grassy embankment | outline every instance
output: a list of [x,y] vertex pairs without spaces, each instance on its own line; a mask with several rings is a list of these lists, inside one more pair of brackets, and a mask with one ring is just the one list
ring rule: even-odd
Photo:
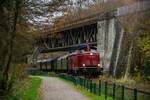
[[[90,92],[82,87],[78,85],[76,86],[71,82],[61,78],[58,78],[66,82],[71,85],[74,89],[78,91],[89,98],[89,100],[105,100],[105,96],[103,94],[100,96],[94,94]],[[112,97],[108,97],[107,95],[107,100],[112,100]]]
[[[90,100],[105,100],[105,96],[103,95],[99,96],[92,93],[91,93],[85,89],[79,86],[75,87],[77,90],[86,96],[89,97]],[[112,98],[111,97],[107,97],[107,100],[112,100]]]
[[40,90],[39,92],[40,85],[42,81],[39,77],[29,77],[28,84],[27,82],[27,87],[24,89],[22,93],[21,93],[23,97],[22,96],[23,100],[40,100]]

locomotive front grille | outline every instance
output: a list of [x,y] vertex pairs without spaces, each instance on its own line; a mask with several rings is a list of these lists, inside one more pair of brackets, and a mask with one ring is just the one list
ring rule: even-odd
[[98,63],[95,61],[93,61],[93,65],[96,65]]
[[93,66],[97,65],[97,61],[92,61],[92,62],[89,60],[87,60],[85,64],[87,66]]
[[86,63],[87,66],[91,65],[90,64],[90,60],[87,60]]

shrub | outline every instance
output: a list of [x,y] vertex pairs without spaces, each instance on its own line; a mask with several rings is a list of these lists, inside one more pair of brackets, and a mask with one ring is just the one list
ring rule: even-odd
[[149,57],[145,60],[144,65],[144,78],[149,81],[150,81],[150,57]]
[[19,100],[19,98],[17,99],[17,96],[16,98],[15,93],[18,89],[18,85],[20,84],[19,82],[23,80],[27,76],[26,72],[25,68],[26,70],[26,65],[22,64],[13,64],[15,65],[11,65],[13,66],[9,72],[8,79],[5,79],[4,75],[3,74],[1,70],[0,73],[0,95],[1,93],[0,98],[0,100],[15,100]]

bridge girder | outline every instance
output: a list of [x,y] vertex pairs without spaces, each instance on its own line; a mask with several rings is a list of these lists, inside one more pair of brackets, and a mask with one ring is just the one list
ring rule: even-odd
[[48,37],[48,36],[44,38],[41,38],[36,41],[36,45],[42,49],[42,52],[59,51],[69,51],[67,50],[77,45],[84,43],[89,43],[96,44],[97,38],[97,23],[92,23],[94,24],[87,25],[80,27],[74,28],[67,30],[55,33],[55,36],[51,37]]

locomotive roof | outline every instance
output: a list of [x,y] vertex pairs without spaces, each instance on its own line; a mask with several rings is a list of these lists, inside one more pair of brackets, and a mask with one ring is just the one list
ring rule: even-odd
[[73,47],[71,50],[70,48],[71,54],[75,52],[75,51],[79,49],[83,49],[87,47],[88,46],[93,49],[97,49],[98,48],[90,44],[86,43],[82,44],[77,45],[79,46]]
[[84,43],[84,44],[80,44],[77,46],[73,48],[72,47],[72,51],[74,51],[78,49],[86,48],[88,45],[90,48],[97,49],[96,47],[91,45],[92,44]]

